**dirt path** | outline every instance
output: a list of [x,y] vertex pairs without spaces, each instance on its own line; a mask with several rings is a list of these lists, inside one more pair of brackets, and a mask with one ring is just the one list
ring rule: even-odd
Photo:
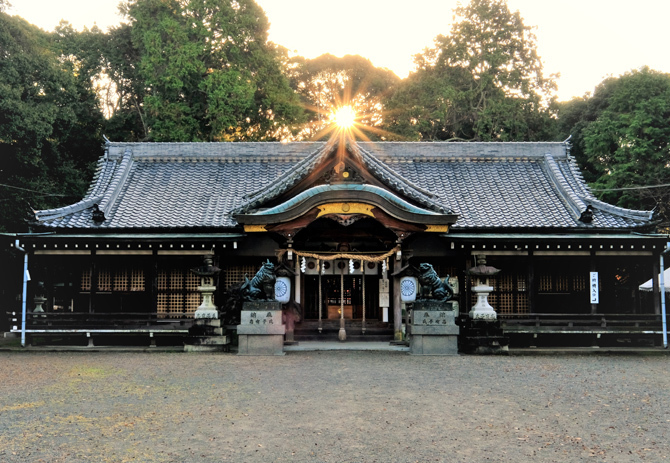
[[200,354],[80,353],[9,353],[0,353],[0,462],[110,462],[133,461],[160,462],[206,461],[373,462],[476,461],[617,462],[670,460],[670,381],[667,357],[412,357],[402,353],[376,352],[299,352],[276,358]]

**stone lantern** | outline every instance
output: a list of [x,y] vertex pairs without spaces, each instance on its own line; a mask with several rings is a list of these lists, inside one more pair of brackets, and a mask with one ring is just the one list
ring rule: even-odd
[[477,295],[477,303],[472,308],[469,313],[470,319],[487,320],[496,320],[497,316],[496,312],[488,302],[488,296],[493,289],[489,284],[489,278],[498,274],[501,270],[486,265],[486,256],[481,256],[478,260],[478,265],[468,270],[468,274],[478,279],[477,285],[472,288],[473,292]]
[[196,268],[190,270],[201,278],[201,283],[197,289],[203,295],[202,303],[197,309],[195,313],[195,319],[219,319],[219,313],[213,302],[213,296],[216,289],[214,282],[214,278],[221,270],[217,267],[213,265],[213,261],[211,256],[205,256],[204,260],[205,264],[203,266]]
[[[43,282],[38,282],[35,296],[33,300],[35,305],[35,310],[34,308],[33,313],[39,313],[43,314],[44,312],[43,304],[48,300],[44,295],[45,290]],[[43,318],[46,315],[42,315]]]

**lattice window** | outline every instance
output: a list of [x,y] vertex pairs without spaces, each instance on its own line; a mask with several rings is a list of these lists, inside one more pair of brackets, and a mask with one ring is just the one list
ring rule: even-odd
[[508,293],[501,293],[498,298],[497,309],[497,313],[514,313],[514,303],[515,295]]
[[189,270],[188,268],[172,268],[160,270],[157,276],[157,286],[159,292],[157,296],[157,309],[159,316],[166,317],[174,317],[193,316],[201,301],[201,296],[197,289],[200,283],[200,278]]
[[516,297],[516,313],[528,313],[529,311],[528,302],[528,298],[527,294],[517,294]]
[[113,288],[114,291],[126,291],[128,286],[128,273],[127,269],[121,269],[116,271],[114,275]]
[[91,273],[90,269],[86,269],[82,271],[81,280],[81,291],[90,291],[91,289]]
[[[489,304],[499,313],[503,314],[526,313],[529,311],[528,303],[527,284],[526,276],[523,272],[515,273],[508,272],[489,279],[489,285],[494,288],[488,297]],[[473,306],[477,303],[477,296],[473,291],[471,294],[471,302]],[[474,285],[477,283],[477,279],[472,279],[470,284]]]
[[157,297],[157,311],[160,317],[165,317],[169,312],[169,304],[168,295],[166,294],[158,294]]
[[112,291],[112,272],[108,269],[103,269],[98,272],[98,291]]
[[[560,274],[545,273],[540,275],[538,289],[540,293],[569,293],[570,291],[571,276]],[[585,278],[581,288],[585,289]],[[576,281],[573,277],[572,284]]]
[[524,292],[528,291],[527,290],[527,282],[525,278],[518,278],[517,281],[517,291]]
[[170,273],[170,285],[171,289],[174,289],[183,287],[184,278],[183,271],[184,270],[178,269],[173,269]]
[[131,270],[130,291],[145,291],[145,276],[143,270],[135,268]]
[[510,291],[514,288],[513,280],[513,276],[508,274],[500,275],[494,279],[494,291]]
[[[144,291],[146,286],[144,270],[140,268],[119,268],[115,270],[104,268],[99,270],[97,277],[97,290],[105,292],[122,292],[135,291],[139,292]],[[90,291],[92,283],[91,271],[88,269],[82,270],[81,281],[81,291]]]
[[244,281],[244,274],[248,275],[249,279],[253,277],[260,267],[261,266],[249,265],[237,265],[233,266],[225,267],[223,274],[224,278],[222,279],[224,287],[226,290],[232,286],[239,284]]
[[168,273],[166,271],[162,270],[158,273],[157,282],[158,290],[167,290],[169,287]]
[[559,292],[564,293],[569,291],[569,279],[568,277],[564,275],[560,275],[555,279],[556,287],[556,292]]
[[197,289],[200,283],[200,277],[193,273],[189,271],[185,278],[184,285],[186,291],[197,291]]
[[183,301],[184,297],[183,294],[169,294],[169,304],[168,313],[171,315],[181,315],[183,311]]
[[198,307],[200,306],[202,297],[200,293],[188,293],[186,296],[186,301],[185,308],[186,312],[189,316],[193,316]]
[[582,275],[581,274],[577,275],[573,275],[573,286],[575,291],[586,291],[587,289],[587,279],[586,274]]
[[553,288],[551,275],[545,274],[544,274],[540,276],[539,281],[538,290],[541,292],[552,292],[552,286]]

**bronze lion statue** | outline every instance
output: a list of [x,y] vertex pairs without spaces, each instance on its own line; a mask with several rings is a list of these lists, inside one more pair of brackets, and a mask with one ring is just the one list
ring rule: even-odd
[[274,288],[276,280],[275,269],[274,264],[267,260],[252,279],[249,279],[245,273],[245,282],[241,285],[241,290],[244,300],[249,301],[270,300],[274,300]]
[[422,299],[428,299],[432,292],[432,298],[441,302],[445,302],[451,299],[454,294],[454,288],[448,283],[449,275],[443,280],[441,280],[431,264],[425,263],[421,263],[419,266],[419,273],[418,280],[421,286],[421,295]]

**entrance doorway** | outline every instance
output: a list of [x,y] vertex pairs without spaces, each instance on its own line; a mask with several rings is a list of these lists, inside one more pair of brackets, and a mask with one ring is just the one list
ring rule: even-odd
[[[379,307],[379,275],[344,275],[342,282],[340,275],[317,276],[311,275],[304,275],[304,300],[303,307],[305,319],[319,320],[319,279],[321,279],[321,319],[326,320],[339,320],[341,316],[340,309],[344,307],[344,318],[350,320],[366,319],[372,321],[381,319],[381,311]],[[365,305],[364,303],[363,288],[365,278]],[[365,309],[365,318],[362,314]]]

